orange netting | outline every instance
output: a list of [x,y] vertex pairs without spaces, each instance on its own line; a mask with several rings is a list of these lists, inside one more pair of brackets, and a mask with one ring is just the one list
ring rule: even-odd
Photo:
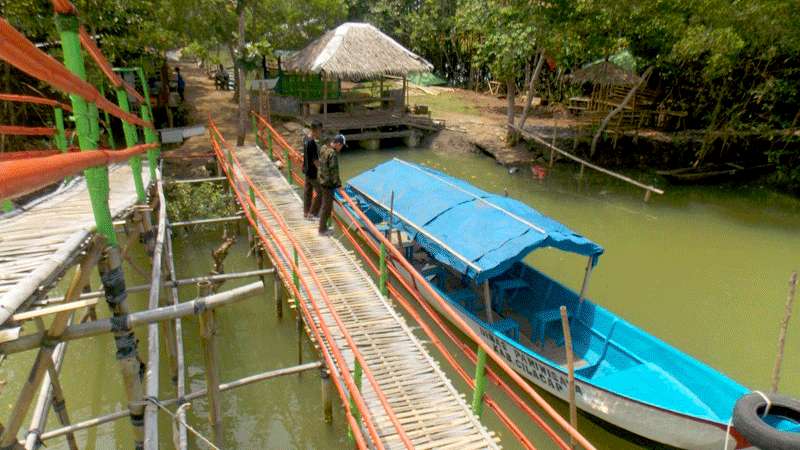
[[70,112],[72,111],[71,106],[58,101],[46,98],[33,96],[0,93],[0,101],[5,101],[26,103],[46,105],[60,108]]
[[101,166],[124,161],[131,157],[157,147],[157,144],[143,144],[121,150],[98,150],[66,153],[38,158],[13,160],[0,163],[0,199],[13,198],[35,191],[69,176],[74,175],[87,168]]
[[94,41],[85,30],[82,25],[79,31],[81,43],[87,52],[110,81],[114,87],[118,88],[123,87],[129,95],[136,99],[140,103],[145,103],[144,98],[130,85],[122,80],[116,72],[114,72],[112,67]]
[[0,135],[8,135],[31,136],[51,136],[55,135],[56,131],[54,128],[44,127],[32,127],[22,126],[0,125]]
[[125,121],[144,127],[153,128],[152,123],[144,121],[135,115],[125,112],[101,95],[93,86],[72,73],[59,62],[34,46],[27,38],[14,28],[4,19],[0,18],[0,58],[31,76],[50,84],[54,87],[65,92],[78,95],[91,102],[95,103],[97,107]]

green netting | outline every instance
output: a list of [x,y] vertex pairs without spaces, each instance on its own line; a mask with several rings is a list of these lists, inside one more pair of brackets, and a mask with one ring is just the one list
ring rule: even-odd
[[446,85],[447,81],[439,77],[432,73],[428,72],[426,73],[420,73],[409,75],[408,80],[412,83],[422,86],[431,86]]
[[[281,73],[276,88],[276,92],[281,95],[295,97],[301,100],[321,100],[323,97],[323,82],[320,75],[316,74]],[[328,81],[328,87],[327,98],[334,99],[340,98],[341,94],[340,80]]]

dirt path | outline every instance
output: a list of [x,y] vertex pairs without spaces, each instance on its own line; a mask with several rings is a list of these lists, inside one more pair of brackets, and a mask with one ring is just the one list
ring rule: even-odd
[[[226,139],[235,143],[236,135],[236,121],[238,108],[234,100],[234,91],[215,90],[214,81],[206,76],[204,69],[198,68],[194,63],[178,63],[186,83],[185,98],[185,104],[188,110],[189,125],[202,125],[207,127],[209,115],[211,116]],[[164,152],[164,157],[176,170],[193,171],[198,166],[205,165],[213,156],[208,134],[204,134],[186,139],[181,146]],[[247,137],[252,140],[252,135]]]

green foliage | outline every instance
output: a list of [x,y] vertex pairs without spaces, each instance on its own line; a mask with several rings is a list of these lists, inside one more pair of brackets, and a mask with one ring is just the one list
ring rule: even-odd
[[[231,216],[237,213],[238,207],[232,195],[227,192],[221,183],[191,183],[187,184],[170,184],[166,185],[165,195],[168,199],[167,206],[168,219],[172,222]],[[196,229],[214,228],[214,225],[196,225]]]

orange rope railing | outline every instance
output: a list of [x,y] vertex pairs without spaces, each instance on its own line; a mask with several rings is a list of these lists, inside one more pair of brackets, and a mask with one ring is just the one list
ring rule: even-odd
[[13,198],[35,191],[58,181],[68,176],[74,175],[87,168],[101,166],[124,161],[135,155],[143,153],[148,150],[157,147],[157,144],[144,144],[117,151],[101,150],[66,153],[38,158],[15,160],[0,162],[0,199]]
[[59,14],[67,14],[71,15],[77,13],[77,10],[73,4],[68,0],[52,0],[52,2],[55,12]]
[[[591,443],[554,410],[547,402],[504,361],[464,322],[436,291],[432,289],[425,279],[414,270],[401,254],[375,227],[346,193],[342,191],[343,196],[348,204],[361,218],[367,226],[369,233],[376,239],[384,244],[391,260],[401,265],[412,277],[415,287],[423,286],[433,298],[447,314],[453,323],[473,341],[482,348],[503,371],[554,420],[573,438],[586,449],[594,449]],[[302,155],[287,142],[262,116],[253,113],[262,126],[259,135],[264,142],[264,133],[270,133],[274,141],[286,150],[294,161],[302,161]],[[507,386],[504,390],[518,406],[524,405],[523,409],[562,449],[565,442]],[[492,381],[503,382],[500,378],[493,374],[487,366],[487,371]],[[300,177],[292,173],[292,177],[302,184]],[[279,152],[275,152],[275,156],[283,160]],[[473,362],[475,353],[468,349],[472,356]]]
[[[358,401],[357,390],[349,375],[349,371],[346,364],[341,364],[341,352],[334,352],[333,356],[330,351],[336,348],[336,343],[331,338],[327,328],[310,327],[324,359],[328,368],[332,372],[338,371],[340,367],[346,372],[342,377],[345,386],[341,385],[338,377],[332,377],[345,409],[345,414],[359,448],[364,449],[368,447],[350,405],[347,392],[345,388],[353,392],[354,403],[363,420],[368,424],[371,419],[363,401]],[[299,272],[298,267],[294,265],[279,241],[267,238],[264,229],[274,237],[274,232],[266,223],[259,226],[259,220],[264,218],[259,215],[253,218],[250,207],[246,207],[249,203],[236,186],[236,182],[232,177],[232,170],[224,156],[221,149],[212,132],[211,139],[213,149],[231,185],[241,207],[251,225],[258,235],[273,262],[279,270],[282,280],[292,280],[292,271]],[[296,299],[303,298],[299,288],[305,285],[302,275],[298,274],[301,285],[296,285],[287,281],[286,286]],[[312,315],[305,302],[297,301],[301,312],[305,318],[307,323],[314,323]],[[372,439],[377,442],[378,436],[373,427],[368,426]],[[329,347],[322,344],[329,342]],[[288,261],[289,267],[283,261]]]
[[90,84],[71,72],[59,62],[37,48],[23,35],[13,27],[4,19],[0,18],[0,58],[31,76],[47,83],[64,92],[81,96],[88,101],[95,103],[97,107],[125,121],[148,128],[153,128],[152,123],[144,121],[135,115],[124,111],[104,97]]
[[[5,161],[25,159],[45,157],[61,153],[63,153],[59,150],[45,149],[47,150],[37,150],[15,151],[0,153],[0,161]],[[67,151],[78,151],[74,147]]]
[[112,67],[94,41],[85,30],[82,25],[79,29],[79,33],[81,44],[115,88],[124,88],[130,96],[134,98],[140,103],[145,103],[144,98],[130,85],[122,80],[116,72],[114,72]]
[[56,131],[54,128],[46,127],[32,127],[24,126],[4,125],[0,125],[0,135],[36,136],[51,136],[55,135]]
[[12,94],[0,93],[0,101],[5,101],[36,104],[58,107],[66,111],[72,112],[71,106],[48,98],[32,96]]
[[[338,314],[315,272],[310,270],[310,276],[328,309],[328,312],[333,318],[339,328],[355,359],[360,365],[367,379],[373,388],[374,392],[395,429],[399,438],[408,449],[414,447],[381,389],[367,363]],[[279,226],[294,248],[302,262],[308,267],[312,267],[301,246],[291,232],[280,214],[276,212],[270,201],[258,189],[246,173],[240,169],[241,174],[254,193],[277,221]],[[317,311],[317,315],[321,317],[315,300],[310,295],[310,290],[305,286],[306,291],[311,302]],[[235,152],[228,147],[229,154],[237,166],[241,167]],[[211,127],[218,134],[220,134],[212,120]],[[321,320],[320,324],[324,329],[328,326]],[[260,214],[256,209],[255,205],[251,203],[257,215]],[[222,138],[223,143],[227,146],[227,142]],[[383,444],[376,443],[380,448]],[[269,224],[263,224],[266,228]],[[334,346],[334,350],[338,349]]]

